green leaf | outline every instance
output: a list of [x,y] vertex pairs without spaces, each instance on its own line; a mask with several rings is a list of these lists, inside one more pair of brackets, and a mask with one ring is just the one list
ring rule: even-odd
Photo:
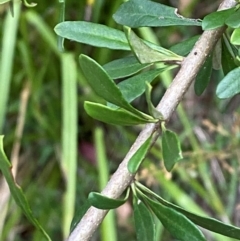
[[199,35],[192,37],[186,40],[176,44],[176,45],[171,46],[169,50],[181,56],[185,56],[191,51],[194,46],[196,42],[199,38]]
[[240,93],[240,67],[238,67],[228,73],[220,82],[217,87],[216,92],[217,96],[221,99],[230,98],[239,93]]
[[154,213],[161,222],[166,229],[172,234],[172,236],[182,241],[206,241],[205,237],[195,224],[187,218],[187,217],[173,209],[165,206],[150,199],[146,199],[150,207]]
[[204,91],[208,85],[211,77],[212,69],[212,55],[209,55],[206,60],[205,62],[198,73],[194,84],[194,87],[196,95],[200,96]]
[[235,29],[232,34],[230,40],[230,42],[234,45],[240,45],[240,28],[236,29]]
[[162,114],[156,109],[152,103],[151,99],[151,95],[152,87],[148,82],[145,82],[146,92],[146,99],[148,106],[149,113],[152,114],[150,115],[157,119],[162,120],[164,119]]
[[150,115],[148,120],[144,118],[138,116],[134,114],[123,109],[119,109],[115,110],[111,108],[101,104],[85,101],[84,104],[84,108],[88,115],[95,119],[109,124],[118,125],[128,126],[155,122],[159,121],[154,119],[153,119]]
[[91,205],[95,207],[95,208],[107,210],[109,209],[113,209],[117,208],[125,203],[129,196],[129,190],[128,188],[126,195],[124,199],[113,199],[96,192],[91,192],[88,197],[88,199]]
[[134,216],[135,228],[137,237],[137,241],[153,241],[155,236],[155,226],[151,212],[145,205],[143,202],[136,197],[134,196],[133,208]]
[[89,57],[85,55],[80,55],[79,61],[84,75],[86,79],[92,88],[96,93],[98,95],[107,101],[118,106],[127,110],[143,118],[149,119],[149,116],[139,111],[129,104],[124,98],[120,90],[113,80],[112,80],[104,69],[95,61]]
[[127,38],[129,42],[131,48],[134,53],[138,59],[142,64],[148,63],[163,62],[181,62],[183,59],[183,57],[176,54],[166,49],[159,46],[159,50],[156,50],[149,46],[134,33],[130,28],[126,27],[125,27]]
[[177,9],[158,3],[150,1],[142,0],[131,0],[122,4],[118,10],[113,16],[114,20],[119,24],[128,26],[133,28],[144,27],[153,27],[179,25],[190,25],[201,26],[201,22],[197,20],[185,18],[177,13]]
[[20,207],[27,218],[35,227],[41,231],[44,236],[46,240],[51,241],[51,239],[43,228],[38,221],[33,215],[32,211],[26,198],[21,188],[16,182],[12,174],[11,169],[12,168],[11,164],[5,154],[3,147],[3,136],[0,136],[0,169],[7,182],[12,196],[19,207]]
[[120,59],[118,59],[104,65],[103,66],[103,67],[111,78],[115,79],[120,78],[126,77],[134,74],[142,70],[147,67],[151,66],[151,64],[143,64],[139,63],[139,62],[135,56],[130,56]]
[[127,166],[128,167],[128,171],[133,174],[137,172],[148,151],[150,147],[151,143],[151,140],[152,136],[150,136],[139,148],[130,159]]
[[233,8],[232,8],[215,12],[211,13],[204,17],[202,24],[203,31],[204,30],[208,30],[217,28],[225,25],[225,23],[226,19],[230,16],[236,11],[235,7]]
[[[159,202],[165,206],[173,209],[181,213],[191,220],[191,221],[200,226],[210,231],[224,235],[228,237],[239,239],[240,235],[240,228],[232,225],[226,224],[218,220],[211,218],[201,216],[190,212],[182,208],[167,201],[151,191],[142,185],[138,183],[136,183],[138,188],[149,194],[154,196],[157,200]],[[145,197],[146,197],[146,195],[142,195],[142,192],[140,191],[141,195]]]
[[165,168],[166,166],[167,171],[169,171],[170,172],[175,164],[176,163],[183,158],[182,155],[180,144],[180,142],[176,134],[173,132],[167,129],[163,129],[162,138],[162,152]]
[[3,4],[7,2],[11,1],[13,0],[0,0],[0,4]]
[[[150,70],[139,74],[125,80],[119,83],[118,86],[121,91],[124,98],[124,99],[130,103],[131,102],[145,92],[145,83],[147,82],[151,83],[159,74],[166,70],[172,68],[168,66],[164,66],[163,68],[159,69]],[[107,105],[115,109],[119,108],[119,107],[110,103],[107,104]]]
[[[225,41],[225,38],[223,42],[222,40],[222,67],[224,74],[225,75],[226,75],[232,70],[236,68],[237,66],[232,55],[234,55],[232,48],[227,39]],[[227,46],[228,43],[229,49]],[[231,50],[232,54],[230,52]]]
[[184,209],[165,200],[158,196],[157,198],[159,202],[160,202],[165,206],[169,207],[181,213],[191,220],[191,221],[200,226],[210,231],[218,233],[224,235],[228,237],[239,239],[240,235],[240,228],[233,226],[234,225],[225,224],[222,222],[218,220],[211,218],[201,216],[190,212]]
[[72,232],[75,228],[84,215],[91,206],[91,204],[88,199],[87,199],[83,205],[81,206],[77,205],[77,209],[76,213],[75,213],[70,226],[70,232]]
[[81,21],[66,21],[56,25],[54,29],[57,34],[62,37],[82,43],[98,47],[103,47],[111,49],[130,50],[127,40],[123,32],[100,24]]
[[237,10],[226,19],[225,24],[232,28],[240,28],[240,20],[239,16],[240,14],[240,10]]

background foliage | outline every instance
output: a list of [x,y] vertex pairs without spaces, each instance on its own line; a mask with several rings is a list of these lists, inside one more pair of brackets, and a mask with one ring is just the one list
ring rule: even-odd
[[[68,52],[67,56],[58,52],[56,36],[52,30],[60,20],[60,6],[58,2],[41,1],[36,7],[31,9],[22,7],[19,13],[15,8],[15,23],[12,23],[11,28],[4,27],[7,22],[8,5],[0,5],[0,15],[4,21],[0,21],[0,34],[2,43],[6,37],[8,45],[1,44],[1,66],[5,65],[5,77],[9,74],[10,84],[1,87],[0,91],[6,94],[7,102],[1,99],[4,95],[0,95],[0,133],[5,135],[5,150],[9,157],[19,159],[17,181],[22,186],[36,217],[54,240],[60,240],[67,236],[74,209],[72,203],[75,203],[76,211],[84,203],[90,191],[100,191],[104,187],[109,175],[114,171],[130,147],[141,128],[107,126],[90,118],[83,109],[83,100],[101,101],[92,91],[80,71],[78,64],[78,57],[81,52],[95,59],[101,65],[124,55],[123,52],[100,49],[65,40],[65,48]],[[200,98],[195,95],[191,87],[168,126],[180,135],[184,157],[171,174],[165,170],[162,163],[160,141],[154,147],[148,155],[143,167],[137,178],[151,187],[153,191],[160,193],[162,197],[198,214],[208,214],[225,222],[229,222],[237,226],[240,225],[239,201],[240,202],[239,176],[239,149],[240,125],[239,95],[230,100],[218,100],[215,93],[216,86],[222,75],[220,71],[214,71],[209,87]],[[111,16],[123,1],[66,1],[66,20],[88,20],[108,26],[120,28],[113,20]],[[0,216],[1,240],[42,240],[42,235],[28,222],[15,202],[10,198],[6,219]],[[116,221],[104,224],[100,232],[95,235],[94,240],[136,240],[130,202],[119,208],[109,219]],[[153,30],[148,28],[139,29],[139,36],[168,48],[178,42],[201,32],[200,28],[191,27],[158,28]],[[200,18],[215,10],[220,1],[161,1],[162,3],[179,8],[181,14],[188,17]],[[152,94],[153,101],[156,104],[174,76],[174,70],[163,74],[152,83],[156,86]],[[76,125],[77,127],[77,166],[67,161],[76,157],[67,156],[63,162],[62,153],[67,153],[70,144],[67,138],[75,131],[67,128]],[[174,239],[159,225],[158,230],[158,240],[169,241]],[[229,241],[233,240],[219,235],[206,234],[207,240]],[[133,104],[143,110],[148,109],[143,99],[139,98]],[[67,97],[74,96],[74,92],[77,89],[77,107],[67,104],[75,102]],[[20,137],[21,148],[19,153],[14,151]],[[77,123],[71,122],[75,117],[71,115],[78,110]],[[77,184],[73,189],[70,181],[75,182],[74,177],[77,179]],[[70,79],[73,80],[73,86],[66,86]],[[19,125],[23,124],[23,134],[19,131]],[[77,79],[77,88],[74,89],[74,79]],[[74,72],[76,76],[68,76]],[[108,226],[108,231],[103,227]],[[14,51],[11,59],[11,51]],[[1,68],[1,76],[4,76]],[[63,125],[63,119],[67,126]]]

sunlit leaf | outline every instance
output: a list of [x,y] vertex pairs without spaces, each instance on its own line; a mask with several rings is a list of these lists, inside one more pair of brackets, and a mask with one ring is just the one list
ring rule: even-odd
[[149,46],[134,33],[130,28],[126,27],[125,29],[127,37],[128,40],[132,50],[138,59],[142,64],[148,63],[163,62],[181,62],[183,59],[183,57],[176,54],[167,49],[161,47],[158,51],[154,49]]
[[110,77],[114,79],[126,77],[134,74],[140,71],[149,66],[151,66],[151,64],[143,64],[139,63],[139,62],[135,56],[130,56],[120,59],[118,59],[104,65],[103,66],[103,67],[107,72]]
[[217,28],[225,25],[225,23],[226,19],[234,13],[236,9],[235,8],[231,8],[229,9],[223,10],[211,13],[204,17],[202,24],[203,31],[204,30],[208,30]]
[[221,99],[230,98],[239,93],[240,93],[240,67],[238,67],[228,73],[220,82],[217,87],[216,92],[217,96]]
[[184,25],[192,25],[201,26],[201,22],[197,20],[185,18],[177,13],[177,9],[175,8],[151,1],[141,0],[131,0],[122,4],[118,10],[113,16],[114,19],[117,23],[128,26],[133,28],[150,26],[155,27],[161,26]]
[[204,91],[208,85],[211,77],[212,69],[212,55],[209,55],[206,60],[205,62],[199,71],[196,78],[194,85],[194,87],[196,95],[200,96]]
[[205,237],[195,224],[187,218],[187,217],[173,209],[165,206],[152,200],[148,199],[147,200],[147,201],[150,207],[154,213],[161,222],[166,229],[171,233],[171,235],[179,240],[184,241],[206,241]]
[[3,136],[0,136],[0,169],[7,182],[12,196],[17,204],[22,210],[25,215],[28,219],[35,227],[41,231],[44,236],[46,240],[51,241],[50,237],[48,235],[36,218],[33,215],[32,211],[26,198],[21,188],[16,182],[12,174],[11,169],[12,168],[11,164],[5,154],[3,147]]
[[151,137],[153,136],[150,136],[139,148],[133,155],[130,159],[128,163],[128,171],[131,173],[136,173],[138,171],[139,167],[144,159],[151,144]]
[[176,134],[173,132],[167,129],[165,131],[163,128],[162,139],[162,154],[164,162],[165,168],[166,166],[167,171],[171,171],[175,164],[176,163],[183,158],[182,155],[180,144],[180,142]]
[[232,34],[230,40],[231,43],[235,45],[240,45],[240,28],[236,29],[235,29]]
[[136,197],[134,197],[133,208],[134,216],[134,220],[137,238],[137,241],[153,241],[155,236],[155,226],[151,211],[147,208],[143,202]]
[[65,21],[65,22],[58,23],[54,29],[57,34],[62,37],[68,39],[76,41],[82,43],[98,47],[103,47],[113,49],[130,50],[127,40],[123,32],[119,30],[111,28],[107,26],[95,23],[86,22],[82,21]]
[[88,197],[89,203],[93,206],[97,208],[106,210],[110,209],[114,209],[117,208],[125,203],[128,198],[129,194],[129,188],[124,199],[113,199],[96,192],[91,192]]
[[148,120],[140,117],[134,114],[123,109],[118,109],[116,110],[104,105],[96,103],[85,101],[84,104],[84,108],[88,115],[89,115],[93,118],[106,123],[116,125],[130,126],[133,125],[144,124],[148,123],[157,122],[157,120],[153,119],[150,115]]

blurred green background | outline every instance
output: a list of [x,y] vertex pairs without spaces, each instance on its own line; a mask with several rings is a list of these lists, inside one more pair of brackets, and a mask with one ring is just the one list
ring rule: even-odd
[[[1,39],[0,54],[0,134],[5,136],[4,140],[6,153],[12,162],[17,174],[16,179],[23,189],[36,217],[54,240],[62,240],[67,237],[74,212],[83,205],[90,191],[100,191],[126,154],[143,126],[127,127],[107,126],[88,117],[83,108],[83,100],[101,101],[90,89],[81,73],[78,62],[78,56],[83,52],[102,64],[124,56],[124,52],[97,48],[65,40],[65,52],[61,52],[61,39],[58,39],[53,30],[62,18],[63,5],[56,1],[47,1],[41,0],[35,8],[27,8],[16,3],[14,7],[14,19],[10,14],[8,4],[0,5],[0,35]],[[184,158],[170,174],[164,169],[161,158],[160,139],[148,155],[137,178],[166,199],[194,212],[212,216],[225,222],[240,226],[240,187],[239,183],[240,137],[240,100],[239,95],[230,100],[218,100],[215,95],[215,87],[223,75],[221,71],[214,71],[210,85],[201,97],[195,96],[192,86],[168,124],[169,128],[177,132],[181,140]],[[12,198],[8,198],[6,186],[0,173],[0,241],[44,240],[43,235],[30,224]],[[79,1],[69,0],[65,4],[65,19],[75,21],[80,20],[90,21],[121,29],[111,17],[123,0],[83,0]],[[100,231],[95,234],[92,240],[110,241],[119,240],[136,240],[131,204],[128,202],[110,215]],[[172,27],[168,28],[140,28],[137,33],[143,38],[158,43],[167,48],[197,34],[201,34],[201,29],[194,27]],[[157,1],[158,2],[176,7],[183,16],[194,18],[202,18],[207,14],[215,10],[221,1],[178,0]],[[163,73],[154,81],[153,102],[157,104],[176,72]],[[156,241],[173,241],[174,239],[158,223]],[[232,239],[204,231],[208,240],[228,241]],[[144,98],[140,98],[133,103],[140,109],[147,108]]]

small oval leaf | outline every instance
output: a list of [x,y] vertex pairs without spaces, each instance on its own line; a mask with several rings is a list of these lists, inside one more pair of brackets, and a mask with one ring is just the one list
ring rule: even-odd
[[99,209],[107,210],[109,209],[113,209],[117,208],[125,203],[128,198],[129,194],[129,190],[128,188],[126,195],[124,199],[113,199],[96,192],[93,192],[89,193],[88,199],[91,205]]
[[232,8],[215,12],[209,14],[205,16],[202,22],[202,26],[203,30],[208,30],[217,28],[225,25],[225,22],[228,17],[232,15],[235,11],[235,7],[233,8]]
[[144,124],[148,123],[157,122],[157,120],[153,119],[150,115],[148,120],[134,114],[123,109],[119,109],[115,110],[111,108],[101,104],[85,101],[84,104],[84,108],[88,115],[89,115],[93,118],[106,123],[116,125],[130,126],[133,125]]
[[144,159],[151,144],[151,137],[153,136],[150,136],[134,154],[130,159],[128,163],[128,171],[133,174],[137,172],[139,167]]
[[136,197],[134,197],[133,208],[134,214],[135,230],[136,228],[137,241],[150,241],[154,240],[155,234],[155,226],[151,212],[145,205],[143,202]]
[[240,17],[239,19],[240,10],[238,10],[236,11],[227,18],[225,22],[227,26],[228,25],[230,27],[235,29],[240,27]]
[[195,224],[182,214],[171,208],[167,207],[148,198],[147,201],[150,207],[154,213],[161,222],[166,229],[172,234],[172,236],[182,241],[206,241],[205,237]]
[[220,82],[217,87],[216,92],[217,96],[221,99],[230,98],[239,93],[240,93],[240,67],[238,67],[228,73]]
[[163,130],[162,139],[162,152],[165,168],[166,166],[167,171],[171,171],[175,164],[176,163],[183,158],[179,139],[175,133],[171,131],[166,129],[167,130]]

